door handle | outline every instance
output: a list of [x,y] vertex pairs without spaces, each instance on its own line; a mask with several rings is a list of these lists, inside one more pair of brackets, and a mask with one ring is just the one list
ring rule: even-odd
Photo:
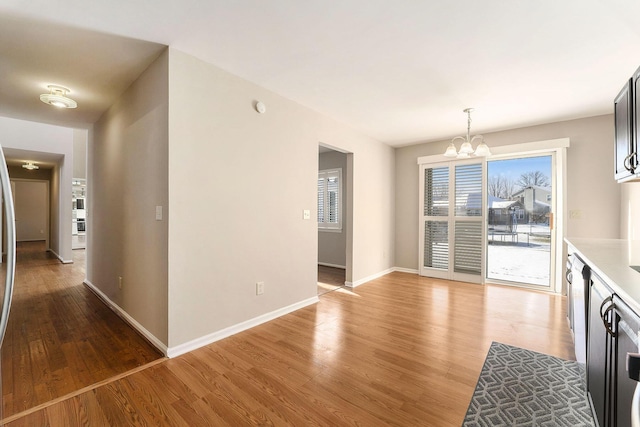
[[624,168],[628,171],[632,173],[634,172],[634,166],[631,164],[632,158],[635,154],[636,153],[630,153],[630,154],[626,156],[623,162]]
[[[612,302],[612,296],[608,296],[608,297],[604,299],[600,307],[600,316],[606,329],[607,333],[613,337],[617,336],[616,335],[612,328],[612,323],[607,321],[606,317],[608,313],[614,310],[615,306]],[[604,311],[602,310],[607,303],[611,303]]]

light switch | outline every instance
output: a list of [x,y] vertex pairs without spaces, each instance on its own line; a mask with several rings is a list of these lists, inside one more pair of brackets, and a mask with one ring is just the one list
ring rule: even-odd
[[162,206],[156,206],[155,214],[155,218],[157,221],[161,221],[163,218],[163,212]]
[[305,220],[309,220],[311,217],[310,210],[303,210],[303,219]]

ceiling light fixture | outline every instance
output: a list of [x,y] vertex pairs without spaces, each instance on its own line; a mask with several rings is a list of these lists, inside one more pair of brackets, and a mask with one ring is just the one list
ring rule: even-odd
[[26,163],[21,166],[24,168],[30,170],[35,170],[39,169],[39,166],[35,165],[34,162],[24,162]]
[[74,100],[66,96],[70,90],[64,87],[56,85],[48,85],[50,93],[40,95],[40,100],[45,103],[56,107],[63,108],[76,108],[78,104]]
[[[452,139],[444,154],[446,157],[469,158],[472,153],[477,156],[482,156],[487,157],[491,155],[490,149],[484,141],[483,135],[477,135],[472,138],[470,137],[471,113],[475,109],[471,108],[467,108],[463,110],[468,116],[468,124],[466,137],[458,136]],[[455,148],[455,143],[458,139],[463,141],[459,151]],[[474,151],[472,144],[477,138],[481,141]]]

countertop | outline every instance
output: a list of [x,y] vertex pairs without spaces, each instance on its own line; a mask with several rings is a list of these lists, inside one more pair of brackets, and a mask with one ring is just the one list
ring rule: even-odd
[[588,264],[592,269],[636,314],[640,315],[640,273],[631,268],[630,265],[640,266],[640,241],[633,241],[617,239],[597,239],[575,238],[564,238],[570,247],[569,252],[576,252],[580,258]]

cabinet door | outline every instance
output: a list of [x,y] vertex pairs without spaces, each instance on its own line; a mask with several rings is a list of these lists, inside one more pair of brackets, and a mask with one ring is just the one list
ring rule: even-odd
[[615,180],[623,180],[633,176],[637,165],[633,143],[632,126],[633,128],[633,108],[632,99],[633,79],[630,79],[615,99],[614,104],[615,130],[615,153],[614,157],[615,165]]
[[591,282],[589,305],[589,331],[587,355],[587,386],[588,394],[600,427],[606,427],[610,425],[608,421],[611,417],[610,410],[610,403],[611,377],[610,373],[612,344],[612,337],[607,331],[600,313],[604,313],[604,319],[610,324],[612,319],[611,311],[606,311],[607,307],[612,306],[612,292],[594,275]]
[[613,425],[622,427],[625,426],[631,426],[631,407],[632,399],[637,383],[636,381],[629,378],[626,366],[626,361],[627,353],[638,353],[638,332],[640,329],[640,318],[623,302],[618,298],[614,296],[615,316],[616,324],[615,328],[616,334],[616,344],[615,349],[616,355],[614,395],[615,408],[613,412],[615,419]]

